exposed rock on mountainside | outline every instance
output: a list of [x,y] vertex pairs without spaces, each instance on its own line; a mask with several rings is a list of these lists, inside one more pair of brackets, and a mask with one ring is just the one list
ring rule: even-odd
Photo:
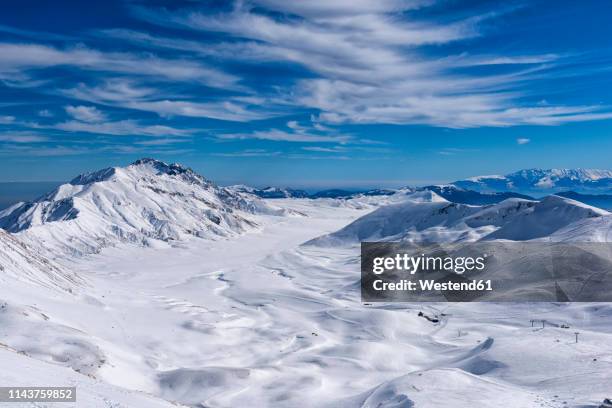
[[10,232],[19,233],[28,241],[64,254],[77,254],[97,252],[102,248],[122,242],[150,245],[155,240],[168,241],[179,240],[188,236],[211,238],[234,235],[257,227],[256,214],[283,214],[282,210],[270,206],[254,196],[235,192],[219,187],[190,169],[177,164],[168,164],[152,159],[141,159],[126,167],[112,167],[79,176],[34,202],[20,203],[0,212],[0,227]]

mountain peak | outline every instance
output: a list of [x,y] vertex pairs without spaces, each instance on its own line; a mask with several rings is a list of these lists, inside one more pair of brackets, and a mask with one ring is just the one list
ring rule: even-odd
[[168,165],[164,162],[153,158],[148,157],[144,157],[137,160],[132,163],[131,164],[131,165],[136,166],[144,164],[152,164],[156,165],[159,164],[164,165]]
[[152,158],[141,158],[130,164],[129,167],[144,167],[149,166],[153,168],[158,172],[164,174],[174,175],[190,173],[191,174],[195,174],[191,168],[183,166],[183,165],[176,163],[169,164],[165,162]]
[[181,175],[185,175],[192,180],[205,181],[205,178],[195,173],[192,169],[176,163],[169,164],[153,158],[142,158],[135,161],[126,167],[111,167],[92,172],[82,174],[71,180],[69,184],[76,186],[83,186],[89,184],[111,180],[110,179],[114,176],[123,171],[137,170],[136,175],[140,172],[151,173],[158,175],[165,174],[173,176]]

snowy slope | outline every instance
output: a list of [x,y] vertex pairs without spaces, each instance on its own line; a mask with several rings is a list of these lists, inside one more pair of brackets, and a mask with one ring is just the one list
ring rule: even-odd
[[[303,217],[262,216],[257,220],[266,227],[258,234],[243,234],[231,240],[186,240],[182,245],[157,248],[119,245],[92,256],[75,258],[70,265],[90,282],[86,292],[77,296],[49,297],[46,290],[0,291],[0,344],[0,383],[12,385],[77,385],[79,392],[77,407],[142,408],[177,406],[221,408],[240,407],[437,407],[597,407],[612,388],[612,330],[610,326],[612,307],[605,303],[427,303],[363,304],[359,289],[359,251],[355,248],[300,246],[303,241],[340,229],[371,210],[336,205],[333,200],[281,199],[273,202],[309,216]],[[505,207],[475,207],[475,213],[462,219],[475,223],[503,223],[492,208],[511,218],[532,210],[536,203],[518,200],[503,203]],[[411,204],[450,205],[429,191],[410,197]],[[533,319],[546,319],[546,328],[532,326]],[[419,312],[440,318],[437,324],[419,316]],[[580,332],[580,343],[574,341],[575,331]],[[50,408],[52,404],[24,405]]]
[[[575,223],[593,219],[598,219],[609,214],[607,211],[594,207],[589,206],[580,202],[557,196],[548,196],[531,207],[519,213],[502,224],[499,229],[487,236],[486,239],[505,239],[519,241],[547,237],[552,234]],[[503,211],[497,214],[501,216],[508,213]]]
[[546,237],[575,223],[593,219],[599,219],[610,214],[606,211],[569,199],[557,196],[549,196],[539,201],[512,198],[491,206],[475,206],[448,202],[434,192],[426,190],[412,195],[404,202],[382,207],[360,218],[338,231],[311,241],[308,244],[325,246],[357,244],[362,241],[378,241],[407,240],[421,242],[448,242],[502,239],[519,241]]
[[82,280],[75,275],[67,272],[59,266],[36,253],[29,248],[15,237],[7,233],[0,229],[0,280],[5,286],[16,281],[39,285],[49,288],[67,290],[72,291],[75,287],[81,284]]
[[358,243],[362,241],[395,240],[403,239],[434,240],[445,242],[459,240],[464,232],[452,228],[463,221],[466,217],[479,211],[479,207],[449,202],[432,191],[425,190],[411,195],[403,202],[382,207],[358,219],[335,233],[312,240],[309,244],[329,246]]
[[[538,401],[536,393],[502,383],[486,379],[459,369],[451,368],[442,368],[412,373],[384,383],[374,388],[363,400],[357,399],[346,401],[346,407],[355,406],[366,408],[424,407],[483,408],[498,408],[502,407],[525,408],[533,408]],[[360,405],[351,405],[354,401]]]
[[77,387],[77,403],[26,403],[12,402],[5,405],[14,408],[43,408],[60,407],[73,408],[77,407],[92,408],[125,408],[130,407],[153,408],[179,408],[183,405],[163,400],[141,392],[131,391],[115,386],[110,385],[93,377],[80,374],[68,368],[46,362],[33,359],[8,347],[0,346],[0,359],[3,363],[0,369],[0,383],[25,387],[36,385],[63,387]]
[[[71,321],[102,350],[106,363],[94,374],[101,380],[197,407],[389,407],[533,407],[592,406],[603,399],[612,385],[610,306],[603,304],[480,304],[362,304],[359,289],[359,252],[352,248],[298,246],[301,241],[337,228],[364,212],[342,207],[324,208],[325,201],[288,199],[283,202],[310,217],[268,217],[269,225],[261,234],[245,234],[235,239],[210,243],[194,239],[181,248],[118,248],[79,260],[80,273],[92,275],[96,294],[103,294],[103,306],[84,305],[79,313],[90,315],[100,309],[99,318],[79,320],[75,312]],[[529,319],[547,319],[546,330],[531,326]],[[436,324],[418,316],[419,311],[441,318]],[[66,311],[50,310],[50,317],[66,315]],[[575,344],[573,331],[581,331],[580,343]],[[570,325],[570,329],[559,328],[560,323]]]
[[10,232],[17,233],[27,241],[39,247],[50,248],[61,254],[78,254],[98,252],[101,248],[125,242],[151,246],[157,240],[166,242],[180,240],[190,236],[209,238],[231,236],[258,227],[254,214],[283,214],[282,210],[269,206],[255,196],[233,192],[217,186],[189,169],[177,164],[168,164],[152,159],[141,159],[126,167],[114,167],[87,174],[81,175],[34,202],[21,203],[0,212],[0,227]]
[[592,218],[588,218],[578,221],[556,231],[550,235],[549,240],[557,242],[612,242],[612,214],[604,216]]
[[526,193],[550,193],[568,190],[573,190],[578,192],[599,191],[612,191],[612,170],[582,169],[525,169],[506,175],[479,176],[457,181],[453,183],[456,187],[479,191],[514,191]]

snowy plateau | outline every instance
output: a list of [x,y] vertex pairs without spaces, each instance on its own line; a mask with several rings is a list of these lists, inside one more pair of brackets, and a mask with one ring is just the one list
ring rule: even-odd
[[[520,176],[479,177],[450,185],[341,197],[313,197],[266,189],[266,193],[278,198],[263,198],[247,187],[222,188],[186,167],[143,158],[126,167],[115,167],[80,176],[34,201],[16,204],[0,212],[0,385],[13,386],[76,386],[78,408],[232,407],[361,407],[365,408],[460,407],[597,407],[612,394],[612,303],[361,303],[359,245],[363,240],[454,242],[504,240],[517,241],[608,242],[612,240],[612,213],[563,195],[495,194],[500,183],[525,190],[579,187],[600,188],[612,178],[612,173],[599,171],[527,172]],[[10,407],[68,407],[70,403],[9,403]]]

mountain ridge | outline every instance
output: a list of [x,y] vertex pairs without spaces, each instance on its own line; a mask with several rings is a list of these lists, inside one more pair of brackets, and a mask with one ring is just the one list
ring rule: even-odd
[[[599,224],[608,225],[607,220],[612,217],[609,212],[571,199],[554,195],[548,196],[539,201],[516,198],[509,198],[499,203],[488,205],[472,205],[450,202],[432,191],[425,190],[408,197],[407,201],[381,207],[374,211],[361,217],[337,231],[312,240],[305,244],[321,246],[351,245],[364,241],[388,241],[405,240],[413,242],[428,242],[443,243],[499,239],[517,241],[523,241],[548,237],[573,225],[592,219],[600,220]],[[556,235],[557,239],[562,240],[564,236]]]
[[566,190],[573,190],[580,193],[591,192],[612,191],[612,170],[590,169],[550,169],[533,168],[520,170],[504,175],[487,175],[471,177],[450,183],[461,188],[482,192],[495,192],[512,191],[522,193],[539,193],[548,194]]
[[14,205],[0,212],[0,227],[9,232],[22,234],[28,240],[43,248],[49,244],[61,253],[73,253],[82,254],[98,252],[102,248],[121,242],[127,242],[142,245],[153,245],[154,241],[177,241],[191,236],[214,239],[239,234],[259,227],[256,216],[261,214],[278,215],[284,214],[283,210],[274,207],[253,196],[234,192],[216,185],[190,169],[178,164],[170,164],[150,158],[140,159],[125,167],[111,167],[80,175],[43,196],[37,200]]

